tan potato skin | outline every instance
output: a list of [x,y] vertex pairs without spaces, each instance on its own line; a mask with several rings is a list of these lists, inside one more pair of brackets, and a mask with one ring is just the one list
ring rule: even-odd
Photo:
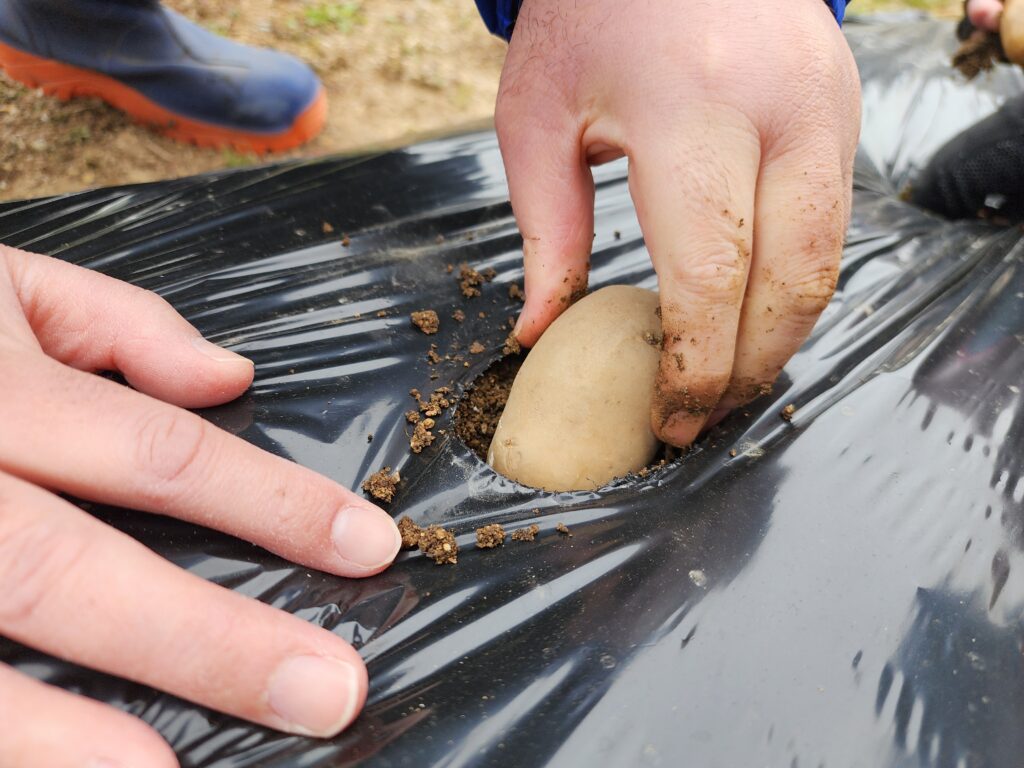
[[1007,57],[1011,62],[1024,66],[1024,2],[1020,0],[1006,0],[1000,22],[1000,38]]
[[500,473],[522,484],[550,491],[589,490],[599,488],[615,478],[639,470],[651,462],[659,445],[650,425],[651,399],[660,355],[660,324],[657,293],[633,287],[612,285],[589,294],[566,311],[545,332],[526,359],[515,380],[488,453],[488,463]]

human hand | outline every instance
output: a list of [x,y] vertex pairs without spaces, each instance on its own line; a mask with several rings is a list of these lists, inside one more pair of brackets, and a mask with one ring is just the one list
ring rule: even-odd
[[[157,295],[66,263],[0,246],[0,557],[0,635],[75,663],[144,683],[217,710],[287,732],[323,736],[336,734],[354,720],[367,695],[366,669],[356,651],[334,634],[178,569],[126,535],[111,528],[57,496],[57,492],[182,519],[230,533],[294,561],[342,576],[363,577],[386,569],[401,546],[397,528],[387,514],[324,477],[227,434],[181,408],[207,407],[238,397],[253,380],[252,362],[208,342]],[[0,765],[176,766],[175,756],[154,730],[127,714],[38,682],[0,663]],[[118,369],[138,392],[87,372]]]
[[968,18],[975,27],[992,32],[998,32],[1003,8],[1003,0],[968,0],[966,7],[966,13]]
[[524,240],[526,303],[515,332],[528,347],[586,285],[593,231],[594,184],[588,166],[627,155],[630,190],[659,280],[664,339],[651,425],[663,440],[681,446],[692,442],[707,422],[765,392],[804,340],[833,293],[851,204],[852,168],[859,131],[859,83],[853,58],[834,18],[821,0],[719,0],[651,0],[638,4],[613,0],[525,0],[505,60],[495,117],[513,206]]

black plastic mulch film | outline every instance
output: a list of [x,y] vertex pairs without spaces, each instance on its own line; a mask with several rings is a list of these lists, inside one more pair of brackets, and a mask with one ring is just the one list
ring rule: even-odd
[[[187,766],[493,765],[498,766],[1018,766],[1024,751],[1024,399],[1024,279],[1021,232],[972,222],[948,223],[901,202],[897,192],[938,146],[1023,86],[1009,67],[966,85],[949,71],[950,25],[916,22],[848,26],[864,80],[864,134],[857,166],[854,212],[837,295],[770,398],[731,418],[691,455],[659,472],[594,493],[540,494],[498,477],[453,436],[449,413],[438,420],[445,434],[419,455],[410,454],[405,418],[413,386],[427,392],[452,380],[460,393],[500,352],[507,317],[519,310],[506,289],[522,277],[520,247],[493,134],[468,135],[369,158],[321,160],[0,206],[0,241],[60,257],[159,292],[211,338],[256,360],[256,382],[242,399],[203,414],[224,429],[353,487],[385,464],[402,470],[393,513],[454,528],[462,549],[457,566],[438,566],[416,553],[404,553],[390,570],[369,580],[346,580],[299,567],[235,539],[173,520],[106,508],[86,507],[195,574],[312,621],[355,643],[370,666],[368,707],[353,728],[331,742],[285,736],[0,640],[0,659],[42,680],[112,703],[156,726]],[[656,285],[628,196],[623,162],[599,168],[592,284]],[[473,528],[489,522],[541,526],[538,541],[476,551]],[[429,379],[428,342],[444,351],[477,339],[490,350]],[[464,300],[444,265],[464,263],[498,272],[479,298]],[[410,326],[409,312],[437,308],[442,331],[428,338]],[[778,417],[788,402],[798,407],[791,425]],[[554,532],[559,521],[572,528],[572,539]],[[468,316],[462,325],[448,319],[458,307]]]

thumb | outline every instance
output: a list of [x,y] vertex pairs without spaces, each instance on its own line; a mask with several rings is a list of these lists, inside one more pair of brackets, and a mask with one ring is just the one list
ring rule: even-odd
[[593,232],[594,182],[581,146],[581,128],[566,111],[550,110],[550,99],[537,99],[529,91],[512,96],[507,91],[499,96],[495,117],[498,136],[506,171],[513,210],[523,238],[525,305],[513,333],[524,346],[532,346],[551,323],[586,291]]

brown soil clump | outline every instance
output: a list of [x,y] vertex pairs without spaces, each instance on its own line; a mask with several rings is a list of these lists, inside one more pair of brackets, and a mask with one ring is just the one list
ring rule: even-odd
[[468,351],[472,354],[479,354],[484,352],[486,348],[478,341],[473,341]]
[[407,517],[403,517],[398,522],[397,526],[402,538],[402,549],[415,549],[418,545],[423,529]]
[[456,432],[460,439],[484,461],[499,418],[503,410],[516,374],[522,364],[522,357],[507,357],[497,363],[482,374],[463,398],[457,410],[455,422]]
[[429,417],[435,417],[439,415],[447,408],[451,405],[451,401],[448,397],[451,393],[451,389],[447,387],[440,387],[430,395],[429,401],[424,401],[418,389],[414,389],[410,390],[410,394],[417,402],[420,411]]
[[430,431],[435,425],[435,420],[431,418],[426,418],[416,424],[412,437],[410,439],[410,447],[413,453],[418,454],[426,447],[432,444],[435,439],[435,435]]
[[439,319],[435,310],[424,310],[420,311],[412,312],[410,317],[413,324],[417,327],[424,333],[429,335],[436,334],[439,328]]
[[434,524],[421,532],[418,543],[419,549],[428,557],[434,560],[438,565],[447,564],[457,564],[458,546],[454,535],[449,531]]
[[503,354],[507,356],[512,355],[519,355],[522,350],[521,344],[519,342],[513,330],[508,336],[503,347]]
[[533,524],[528,527],[515,530],[511,535],[512,540],[517,541],[534,541],[539,531],[539,525]]
[[479,288],[485,280],[484,276],[466,264],[461,264],[458,279],[461,292],[464,297],[469,298],[477,297],[481,295]]
[[417,424],[420,420],[420,413],[416,410],[410,410],[405,413],[405,417],[407,421],[412,424]]
[[568,527],[564,523],[560,522],[556,526],[556,531],[560,533],[569,537],[573,535]]
[[362,489],[378,500],[389,502],[393,500],[396,488],[401,479],[398,470],[392,473],[390,466],[385,466],[379,471],[370,476],[362,485]]
[[972,80],[982,72],[992,70],[997,62],[1006,62],[1007,59],[998,33],[977,29],[960,45],[952,58],[952,65],[962,73],[968,80]]
[[465,313],[460,309],[453,312],[452,318],[457,322],[462,323],[465,319]]
[[508,292],[509,298],[515,300],[522,302],[525,302],[525,296],[518,283],[513,283],[509,285]]
[[490,524],[476,529],[477,549],[494,548],[504,543],[506,535],[503,527],[499,524]]
[[795,414],[796,410],[795,406],[793,404],[789,404],[784,407],[780,413],[781,418],[785,421],[790,422]]

